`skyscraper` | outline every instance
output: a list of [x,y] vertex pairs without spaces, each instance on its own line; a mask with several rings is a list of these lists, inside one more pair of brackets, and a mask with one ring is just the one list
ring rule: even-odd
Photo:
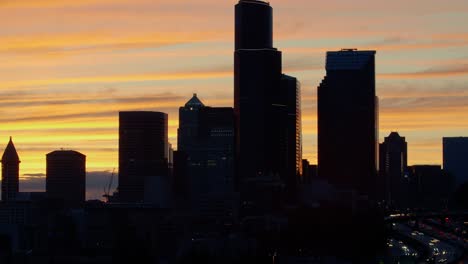
[[384,142],[380,144],[379,164],[380,176],[384,178],[385,186],[385,199],[390,202],[395,203],[400,205],[408,199],[407,194],[409,190],[409,181],[407,173],[407,142],[405,141],[405,137],[401,137],[397,132],[391,132],[389,136],[385,138]]
[[455,184],[458,185],[468,182],[468,137],[443,137],[443,168],[449,175],[455,179]]
[[327,73],[318,88],[318,162],[319,176],[326,179],[336,187],[341,189],[354,190],[364,195],[371,195],[374,188],[377,165],[378,105],[375,90],[375,51],[359,51],[351,49],[345,49],[335,52],[327,52],[326,69]]
[[14,145],[10,136],[10,140],[5,150],[1,160],[2,166],[2,201],[13,200],[16,196],[19,191],[19,166],[20,160]]
[[[300,166],[290,166],[292,161],[301,163],[302,158],[288,156],[288,152],[298,152],[296,142],[292,143],[287,140],[289,136],[297,138],[295,129],[288,130],[288,117],[288,113],[294,113],[295,117],[289,118],[291,120],[298,117],[297,108],[298,86],[294,78],[282,75],[282,53],[273,47],[273,10],[269,3],[263,1],[247,0],[240,0],[235,9],[235,43],[234,66],[234,109],[236,134],[235,139],[236,181],[244,204],[251,204],[255,207],[270,210],[277,206],[285,186],[289,190],[294,177],[289,174],[293,167],[301,171]],[[289,90],[293,96],[293,102],[289,109]]]
[[195,143],[196,146],[198,143],[194,139],[198,139],[199,127],[199,117],[200,109],[206,107],[199,99],[195,93],[193,96],[184,106],[179,108],[179,117],[178,140],[178,151],[189,151]]
[[46,193],[48,198],[64,201],[64,205],[73,207],[82,205],[85,201],[86,187],[86,156],[77,151],[67,150],[59,150],[48,153],[46,156]]
[[293,197],[296,193],[296,188],[300,181],[300,177],[302,176],[302,135],[301,112],[301,87],[299,81],[294,77],[282,74],[282,89],[286,90],[287,94],[287,105],[286,130],[286,137],[287,141],[286,146],[286,152],[287,158],[286,167],[287,169],[285,181],[290,197]]
[[[182,107],[180,107],[179,112],[178,147],[178,156],[185,154],[187,165],[186,176],[176,175],[180,178],[186,178],[188,181],[190,196],[192,207],[195,211],[200,211],[201,201],[209,205],[211,200],[215,197],[228,196],[233,192],[234,185],[233,181],[234,169],[234,118],[233,109],[229,107],[209,107],[204,105],[198,98],[195,93],[192,98]],[[176,171],[181,171],[177,167]]]
[[[153,177],[168,176],[168,157],[169,153],[168,134],[168,117],[166,113],[156,112],[134,111],[136,112],[119,112],[119,183],[118,192],[119,200],[123,202],[142,202],[144,199],[145,182],[147,177]],[[153,183],[158,181],[149,181]]]

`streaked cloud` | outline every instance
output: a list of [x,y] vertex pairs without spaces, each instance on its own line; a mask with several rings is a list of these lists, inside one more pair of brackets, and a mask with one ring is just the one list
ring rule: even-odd
[[419,78],[438,78],[442,77],[461,76],[468,76],[468,59],[465,64],[459,65],[452,65],[444,67],[437,67],[429,68],[425,70],[414,72],[387,73],[382,73],[377,77],[384,78],[402,79]]

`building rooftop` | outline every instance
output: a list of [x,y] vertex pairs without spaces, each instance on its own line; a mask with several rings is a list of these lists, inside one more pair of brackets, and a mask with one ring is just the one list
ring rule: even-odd
[[401,137],[398,132],[392,131],[386,138],[385,136],[385,140],[394,140],[394,141],[396,140],[401,141],[399,140],[405,141],[405,137]]
[[326,70],[357,70],[363,68],[370,60],[374,58],[376,51],[368,50],[359,51],[356,49],[343,49],[339,51],[331,51],[327,52],[326,66]]
[[245,3],[258,4],[270,6],[269,2],[257,0],[240,0],[239,3]]
[[119,114],[128,115],[139,115],[137,114],[144,115],[167,115],[167,113],[155,111],[119,111]]
[[185,104],[185,107],[187,107],[200,108],[206,106],[198,99],[200,98],[198,98],[196,93],[194,93],[192,98]]
[[443,137],[444,141],[445,139],[450,140],[468,140],[468,137],[462,136],[458,136],[460,137]]
[[59,150],[53,151],[47,154],[47,156],[50,156],[73,155],[85,156],[85,155],[77,151],[71,150],[66,150],[63,149]]

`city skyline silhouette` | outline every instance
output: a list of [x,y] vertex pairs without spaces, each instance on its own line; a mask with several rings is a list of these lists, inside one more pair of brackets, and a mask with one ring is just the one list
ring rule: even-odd
[[[468,4],[456,0],[449,5],[385,4],[361,0],[357,3],[312,3],[299,0],[293,5],[256,0],[237,0],[229,4],[204,0],[195,4],[139,0],[138,5],[127,0],[90,0],[65,4],[57,0],[0,3],[12,25],[0,34],[0,51],[9,62],[0,66],[5,73],[0,81],[0,125],[10,137],[2,156],[0,216],[0,262],[13,264],[214,263],[463,263],[468,261],[468,155],[467,93],[468,73],[464,53],[468,48],[466,29],[450,22],[467,20]],[[321,9],[312,16],[303,11],[313,7]],[[226,15],[227,10],[234,10],[234,17]],[[228,23],[235,31],[223,30]],[[423,28],[420,23],[435,23]]]
[[[1,15],[10,24],[2,30],[2,53],[5,57],[0,78],[4,116],[0,121],[1,152],[5,148],[9,136],[13,136],[22,159],[21,174],[24,184],[29,179],[32,185],[21,185],[31,190],[41,185],[34,176],[45,173],[45,153],[61,148],[78,150],[89,157],[88,171],[97,174],[118,167],[117,136],[118,110],[155,110],[169,113],[169,141],[176,146],[177,109],[195,91],[209,106],[233,106],[232,77],[233,17],[232,2],[161,3],[118,1],[88,1],[78,4],[64,4],[59,1],[24,1],[17,3],[11,2],[2,3]],[[449,4],[413,2],[409,5],[398,2],[384,4],[359,1],[352,5],[345,3],[312,3],[297,0],[289,3],[275,2],[275,43],[284,53],[284,68],[302,83],[304,156],[315,164],[317,150],[315,96],[317,88],[324,74],[325,51],[345,48],[374,49],[378,50],[377,83],[376,88],[381,100],[380,127],[380,141],[392,131],[399,131],[409,139],[409,164],[441,164],[442,136],[461,136],[468,128],[457,120],[466,116],[466,58],[460,54],[466,53],[466,28],[459,28],[467,18],[460,13],[467,8],[463,1],[453,1]],[[413,16],[411,10],[428,16]],[[194,22],[192,16],[205,18]],[[120,14],[122,21],[111,18]],[[177,13],[185,19],[176,19]],[[399,13],[398,21],[392,16]],[[325,26],[317,21],[327,21]]]

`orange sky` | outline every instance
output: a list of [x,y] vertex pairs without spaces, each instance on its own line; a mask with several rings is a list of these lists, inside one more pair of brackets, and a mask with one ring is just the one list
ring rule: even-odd
[[[96,198],[107,180],[108,172],[118,167],[118,110],[155,110],[169,113],[170,141],[176,146],[177,110],[195,91],[207,106],[233,106],[233,59],[234,1],[205,0],[195,1],[123,0],[0,0],[0,56],[0,152],[4,149],[11,134],[21,158],[22,190],[42,190],[45,167],[45,154],[58,148],[75,149],[87,155],[89,198]],[[377,92],[380,99],[380,139],[396,130],[409,141],[409,164],[441,164],[442,136],[468,136],[468,1],[412,0],[377,1],[365,0],[347,1],[271,0],[275,14],[275,46],[283,52],[284,72],[297,77],[302,81],[304,154],[311,162],[316,162],[316,88],[324,74],[325,51],[343,48],[377,49]]]

